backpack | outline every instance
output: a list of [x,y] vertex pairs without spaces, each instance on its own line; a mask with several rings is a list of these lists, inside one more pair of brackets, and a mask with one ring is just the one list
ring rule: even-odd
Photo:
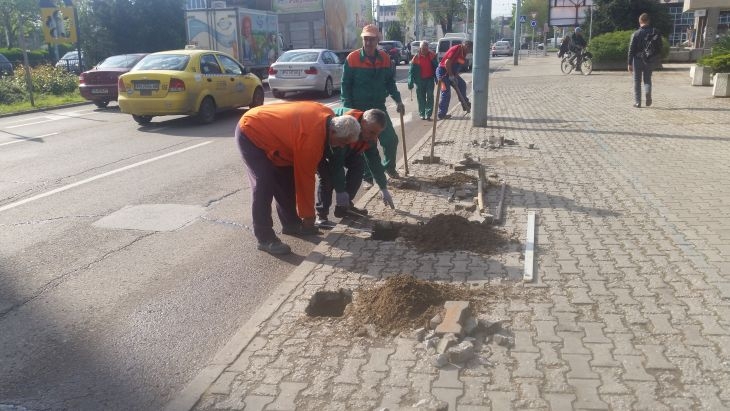
[[640,53],[640,57],[644,63],[652,63],[658,60],[661,54],[662,48],[662,39],[660,33],[656,29],[652,29],[651,32],[647,33],[643,41],[643,49]]

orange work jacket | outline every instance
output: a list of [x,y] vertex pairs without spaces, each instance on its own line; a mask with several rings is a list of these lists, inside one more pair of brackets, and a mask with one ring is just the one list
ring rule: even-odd
[[248,110],[241,118],[238,125],[242,133],[257,147],[263,150],[274,165],[282,167],[293,167],[297,210],[300,218],[313,218],[315,214],[314,204],[315,176],[318,164],[323,156],[329,133],[329,119],[335,115],[331,108],[316,102],[294,102],[261,106]]

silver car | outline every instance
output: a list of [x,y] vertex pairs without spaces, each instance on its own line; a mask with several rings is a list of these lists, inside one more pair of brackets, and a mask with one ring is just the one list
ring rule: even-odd
[[320,91],[327,97],[331,97],[335,91],[340,89],[343,70],[343,64],[332,50],[324,49],[297,49],[284,52],[268,70],[268,84],[275,98],[284,98],[287,92],[302,91]]

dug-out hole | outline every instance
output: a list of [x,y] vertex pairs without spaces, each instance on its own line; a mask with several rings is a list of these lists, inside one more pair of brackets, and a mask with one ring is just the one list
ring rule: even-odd
[[352,291],[348,289],[341,289],[338,291],[319,291],[314,294],[310,300],[308,305],[305,310],[306,314],[311,317],[342,317],[346,306],[352,302]]
[[374,223],[371,236],[371,240],[386,241],[395,241],[399,237],[401,228],[405,226],[405,223],[401,223],[389,221],[379,221]]

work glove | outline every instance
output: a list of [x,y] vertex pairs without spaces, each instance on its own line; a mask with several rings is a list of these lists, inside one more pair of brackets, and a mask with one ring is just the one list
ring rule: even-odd
[[392,209],[394,209],[395,208],[393,200],[391,195],[387,189],[382,189],[381,192],[383,199],[384,204],[388,206]]
[[348,206],[350,201],[348,193],[345,191],[341,192],[336,192],[336,205],[339,206]]
[[400,103],[397,103],[397,107],[396,111],[400,114],[405,114],[405,107],[403,103],[402,102],[398,102]]

